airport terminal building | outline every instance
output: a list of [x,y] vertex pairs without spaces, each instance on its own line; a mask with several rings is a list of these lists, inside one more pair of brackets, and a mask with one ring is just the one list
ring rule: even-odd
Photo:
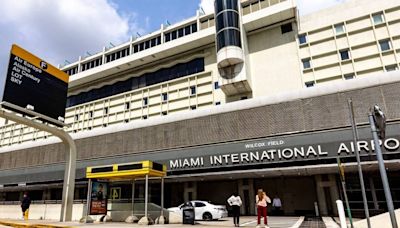
[[[388,118],[387,136],[382,145],[395,208],[400,208],[400,88],[400,2],[396,0],[353,0],[304,16],[299,15],[296,0],[222,0],[215,3],[215,13],[209,14],[198,12],[194,17],[173,25],[162,25],[159,30],[117,46],[104,49],[97,53],[60,68],[70,76],[65,122],[69,124],[67,130],[76,141],[78,153],[75,199],[85,201],[87,189],[85,167],[148,160],[166,164],[168,168],[165,193],[165,207],[172,207],[192,199],[211,201],[217,204],[226,204],[226,199],[234,192],[238,192],[243,200],[242,214],[250,215],[255,213],[254,197],[258,188],[263,188],[270,197],[280,196],[285,215],[315,215],[315,203],[321,215],[333,215],[337,213],[335,201],[343,196],[336,157],[340,157],[345,168],[347,189],[351,208],[355,216],[363,216],[363,207],[354,151],[357,146],[361,153],[369,207],[371,215],[387,211],[382,185],[377,166],[367,114],[371,106],[379,103]],[[22,191],[29,191],[32,199],[40,203],[60,200],[65,161],[65,148],[58,138],[28,127],[2,120],[0,130],[0,204],[9,204],[20,199]],[[360,141],[354,146],[347,101],[349,97],[353,100]],[[131,198],[131,182],[114,182],[110,186],[121,189],[121,195],[114,200],[127,200]],[[159,180],[153,180],[150,189],[150,201],[159,204]],[[135,198],[143,198],[144,187],[139,180],[135,190]]]

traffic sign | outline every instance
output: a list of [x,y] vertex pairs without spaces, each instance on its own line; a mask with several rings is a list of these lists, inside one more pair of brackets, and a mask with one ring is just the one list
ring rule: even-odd
[[14,44],[11,49],[10,57],[7,74],[5,78],[4,88],[1,92],[1,97],[2,105],[13,110],[26,115],[37,115],[46,121],[59,126],[63,125],[64,120],[67,94],[69,77],[66,73],[62,71],[20,47]]

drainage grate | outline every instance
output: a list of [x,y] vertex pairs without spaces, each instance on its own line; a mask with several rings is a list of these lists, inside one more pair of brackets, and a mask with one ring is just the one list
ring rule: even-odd
[[326,228],[325,224],[324,223],[320,217],[306,217],[303,222],[300,226],[300,228]]

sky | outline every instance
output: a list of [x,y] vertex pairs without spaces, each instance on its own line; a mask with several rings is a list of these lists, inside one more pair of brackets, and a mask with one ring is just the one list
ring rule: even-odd
[[[0,78],[5,78],[11,45],[15,43],[55,66],[77,61],[79,56],[87,56],[99,52],[105,47],[110,47],[111,44],[116,45],[126,42],[132,36],[148,34],[159,29],[161,24],[168,22],[172,24],[194,16],[200,7],[206,12],[213,12],[213,0],[56,0],[3,0],[0,9]],[[346,0],[298,0],[298,7],[301,15],[334,5]]]

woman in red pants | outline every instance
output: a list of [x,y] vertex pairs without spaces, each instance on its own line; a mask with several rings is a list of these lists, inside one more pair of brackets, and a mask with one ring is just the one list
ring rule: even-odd
[[269,227],[267,225],[267,203],[270,203],[271,201],[270,199],[262,189],[259,189],[257,194],[256,197],[257,212],[258,218],[257,222],[257,226],[258,228],[260,224],[261,216],[265,217],[264,218],[264,221],[265,227]]

